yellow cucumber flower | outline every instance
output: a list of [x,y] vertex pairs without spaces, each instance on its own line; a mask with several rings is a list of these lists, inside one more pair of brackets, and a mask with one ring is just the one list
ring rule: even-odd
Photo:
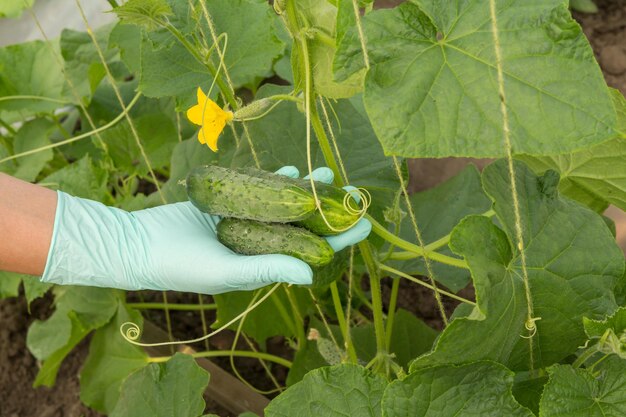
[[217,144],[218,138],[227,123],[233,119],[233,113],[222,109],[214,102],[205,95],[201,88],[197,88],[197,96],[198,104],[192,107],[187,110],[187,117],[189,121],[197,125],[201,126],[200,130],[198,134],[198,139],[201,144],[206,144],[212,151],[217,152],[218,149]]

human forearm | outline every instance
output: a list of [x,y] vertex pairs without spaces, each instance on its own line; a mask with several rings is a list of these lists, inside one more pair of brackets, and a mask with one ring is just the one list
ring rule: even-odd
[[57,196],[55,192],[39,186],[28,183],[0,173],[0,270],[37,275],[41,275],[44,270],[52,236],[57,200]]

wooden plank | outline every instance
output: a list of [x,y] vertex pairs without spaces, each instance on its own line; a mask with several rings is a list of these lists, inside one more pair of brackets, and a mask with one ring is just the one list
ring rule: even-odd
[[[206,391],[207,395],[218,404],[236,415],[248,411],[255,413],[262,417],[264,414],[264,409],[269,403],[269,399],[253,390],[238,379],[214,363],[205,358],[197,358],[196,360],[199,365],[210,373],[210,381]],[[144,320],[144,337],[148,340],[163,341],[168,339],[167,333],[149,321]],[[161,346],[157,347],[148,347],[144,349],[152,356],[166,356],[171,355],[170,346]],[[191,354],[197,352],[188,345],[179,345],[177,350],[182,353]]]

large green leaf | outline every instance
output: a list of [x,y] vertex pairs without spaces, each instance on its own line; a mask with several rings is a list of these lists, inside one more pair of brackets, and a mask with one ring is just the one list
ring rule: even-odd
[[485,217],[471,216],[462,221],[452,233],[451,246],[456,253],[464,256],[471,270],[478,304],[470,316],[453,320],[438,339],[434,352],[416,360],[412,365],[413,369],[433,364],[456,363],[481,359],[490,359],[501,363],[514,370],[524,370],[530,367],[529,343],[532,343],[534,367],[547,366],[566,357],[586,340],[582,326],[582,316],[599,318],[614,310],[616,306],[612,291],[624,270],[624,256],[600,216],[575,202],[558,196],[556,177],[548,173],[542,177],[537,177],[521,162],[514,163],[529,286],[534,318],[538,318],[536,334],[528,340],[525,326],[528,313],[519,251],[510,242],[516,242],[513,204],[507,162],[500,160],[487,167],[483,173],[483,187],[493,201],[497,217],[504,230],[500,229]]
[[487,361],[458,366],[446,365],[423,369],[414,372],[404,379],[392,382],[385,390],[382,405],[383,412],[386,417],[413,417],[426,416],[430,417],[465,416],[507,416],[532,417],[533,413],[516,402],[511,392],[513,381],[513,373],[501,365]]
[[[80,98],[88,97],[93,93],[100,82],[106,74],[105,68],[101,61],[97,49],[88,33],[76,31],[69,29],[64,29],[61,34],[60,41],[61,52],[65,62],[65,72],[72,85],[66,85],[68,95],[78,94]],[[97,29],[94,34],[99,47],[103,54],[105,61],[108,65],[116,58],[118,53],[116,49],[108,49],[108,40],[113,25],[106,25]]]
[[161,364],[151,364],[137,371],[127,378],[122,386],[120,398],[110,417],[196,417],[202,414],[205,404],[202,394],[209,382],[209,375],[205,370],[198,366],[192,356],[176,353],[169,361]]
[[265,410],[265,416],[270,417],[307,417],[330,416],[370,417],[382,417],[380,405],[384,389],[387,383],[381,376],[373,374],[361,366],[346,364],[321,368],[310,372],[299,382],[273,400]]
[[[163,113],[147,113],[132,119],[134,131],[128,122],[124,121],[105,131],[101,136],[103,141],[107,143],[108,151],[117,168],[130,175],[135,174],[145,176],[149,173],[148,164],[144,156],[143,151],[152,169],[159,169],[168,166],[172,151],[178,140],[175,126],[167,115]],[[144,151],[137,145],[137,137]]]
[[613,100],[617,113],[619,134],[611,140],[581,151],[567,154],[548,156],[535,156],[521,155],[517,157],[524,161],[538,174],[550,169],[557,171],[561,176],[559,190],[565,195],[587,205],[597,211],[603,211],[610,203],[626,211],[626,145],[626,101],[618,90],[611,90]]
[[43,179],[41,182],[51,188],[66,192],[74,196],[101,201],[105,200],[108,192],[107,187],[108,172],[94,165],[93,164],[88,154],[80,160],[57,171]]
[[[489,210],[491,203],[483,191],[478,170],[471,164],[456,176],[442,184],[436,187],[410,196],[410,200],[422,238],[426,244],[433,242],[449,234],[462,218],[472,214],[480,214]],[[466,270],[430,261],[436,280],[455,292],[466,286],[469,280],[470,273]],[[422,258],[399,262],[396,268],[410,274],[417,274],[428,275]],[[418,244],[416,234],[408,214],[402,221],[400,229],[400,237],[408,241]],[[453,255],[446,245],[441,252],[449,255]],[[406,206],[402,205],[403,210],[406,211]]]
[[[276,36],[273,23],[275,16],[267,2],[260,0],[238,0],[226,2],[212,0],[205,3],[215,27],[216,34],[226,33],[228,38],[224,61],[224,66],[235,86],[254,84],[270,74],[273,62],[283,51],[284,45]],[[180,96],[184,105],[190,105],[195,98],[195,91],[198,85],[208,89],[213,77],[205,65],[201,63],[173,36],[162,28],[161,30],[144,35],[141,44],[141,70],[139,90],[151,97]],[[213,45],[210,32],[201,9],[192,12],[187,2],[179,0],[169,0],[178,22],[173,22],[183,34],[189,31],[190,25],[198,28],[208,39],[209,46]],[[213,51],[212,58],[215,69],[219,66],[217,53]],[[188,16],[197,16],[198,22],[190,20]],[[126,47],[137,48],[124,43],[122,49]],[[219,47],[224,48],[223,39]]]
[[50,318],[45,321],[36,321],[30,326],[27,336],[27,345],[32,354],[38,359],[45,361],[35,381],[35,386],[41,385],[52,386],[55,381],[57,373],[62,361],[73,348],[77,344],[93,330],[102,326],[107,323],[116,311],[118,295],[113,290],[90,287],[69,287],[56,287],[56,309]]
[[576,369],[569,365],[554,365],[548,369],[550,379],[544,390],[540,404],[540,416],[551,417],[619,417],[626,415],[626,361],[613,355],[602,363],[597,376],[588,369]]
[[[361,91],[363,87],[363,71],[353,74],[340,82],[333,79],[332,66],[336,48],[334,39],[336,35],[336,28],[338,11],[334,3],[326,0],[297,0],[296,5],[298,12],[311,29],[311,37],[307,40],[309,57],[312,63],[313,80],[316,93],[326,97],[335,98],[348,98]],[[300,74],[299,64],[296,60],[297,56],[293,55],[291,60],[294,64],[293,70],[295,74]],[[302,46],[298,43],[294,43],[292,47],[292,54],[299,54]],[[304,90],[304,84],[299,86]],[[296,76],[296,81],[300,77]]]
[[[7,118],[5,111],[15,112],[19,110],[19,118],[23,118],[36,113],[52,111],[71,101],[65,93],[65,83],[59,62],[55,58],[54,54],[59,54],[58,43],[51,43],[40,41],[34,41],[0,48],[0,97],[13,96],[40,96],[50,100],[30,99],[11,99],[0,101],[0,116]],[[12,121],[15,114],[8,119]]]
[[[42,118],[31,120],[23,124],[15,136],[13,141],[14,153],[20,153],[36,149],[50,144],[50,136],[56,128],[55,124],[47,119]],[[45,166],[53,157],[52,149],[48,149],[17,159],[17,168],[12,175],[25,181],[31,182],[35,180],[41,171]]]
[[133,322],[141,328],[143,319],[138,312],[127,309],[120,300],[115,318],[108,324],[95,332],[91,341],[89,353],[80,375],[80,394],[81,400],[90,407],[104,413],[112,412],[119,398],[123,381],[133,372],[147,365],[147,356],[143,349],[130,344],[120,336],[120,326],[126,322]]
[[395,359],[399,365],[407,368],[410,361],[431,349],[438,333],[412,314],[403,309],[399,309],[396,313],[394,318],[390,348],[390,352],[395,355]]
[[[364,98],[369,117],[386,153],[411,157],[476,156],[504,156],[503,125],[490,6],[490,2],[415,0],[391,10],[375,11],[366,16],[364,23],[371,67],[366,76]],[[511,142],[515,153],[540,154],[564,153],[599,143],[611,137],[615,123],[615,115],[602,75],[587,41],[579,26],[571,17],[563,0],[496,0],[496,15]],[[361,43],[354,28],[344,36],[335,60],[336,74],[340,80],[362,67]]]

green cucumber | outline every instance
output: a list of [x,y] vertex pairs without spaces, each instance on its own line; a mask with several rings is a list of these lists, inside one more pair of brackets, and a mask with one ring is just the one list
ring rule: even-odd
[[[319,235],[336,235],[353,225],[359,220],[360,214],[347,211],[344,205],[344,198],[348,192],[341,188],[328,184],[316,181],[315,186],[316,192],[322,212],[317,210],[311,215],[295,223]],[[302,188],[308,189],[312,194],[310,180],[299,180]],[[333,230],[327,225],[326,220],[334,228],[339,230]],[[358,206],[355,201],[352,201],[353,208]]]
[[292,225],[277,223],[265,223],[252,220],[229,218],[224,218],[217,224],[217,237],[220,242],[235,252],[245,255],[278,254],[283,254],[295,257],[307,263],[312,267],[319,267],[329,264],[333,258],[335,252],[326,240],[305,229]]
[[214,215],[270,222],[279,222],[284,223],[302,220],[310,216],[316,209],[314,198],[309,191],[291,182],[285,181],[283,176],[275,175],[262,177],[248,174],[242,169],[234,170],[216,166],[204,166],[193,169],[188,175],[186,181],[187,193],[190,201],[201,211]]
[[[360,214],[348,212],[344,206],[344,199],[347,192],[341,188],[328,184],[322,182],[316,181],[315,186],[317,196],[320,201],[320,205],[326,219],[333,228],[341,230],[349,227],[355,224],[360,218]],[[296,179],[272,173],[254,168],[248,167],[241,170],[251,176],[290,183],[306,190],[312,195],[312,188],[310,180],[306,179]],[[326,223],[320,212],[317,209],[313,214],[299,221],[295,221],[297,225],[304,227],[318,235],[335,235],[342,232],[331,229]],[[357,206],[356,202],[352,201],[355,208]]]

